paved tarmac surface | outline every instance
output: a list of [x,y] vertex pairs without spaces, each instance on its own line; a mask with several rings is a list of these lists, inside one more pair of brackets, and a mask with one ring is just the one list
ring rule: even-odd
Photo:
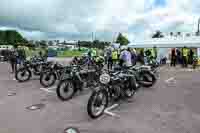
[[[121,117],[119,118],[105,115],[96,120],[89,119],[86,110],[87,101],[90,95],[90,91],[86,90],[69,101],[63,102],[58,99],[55,93],[55,89],[40,89],[42,88],[37,77],[26,83],[19,83],[13,79],[13,75],[9,73],[9,66],[5,63],[0,63],[0,133],[63,133],[64,129],[70,126],[77,127],[81,133],[200,133],[200,108],[199,103],[200,87],[200,72],[199,70],[191,72],[178,68],[169,68],[165,66],[161,68],[160,78],[156,85],[151,88],[141,88],[131,102],[127,103],[122,103],[120,106],[112,111]],[[41,103],[46,105],[39,110],[29,110],[25,108],[35,104],[40,104]],[[11,92],[17,93],[13,96],[7,96]]]

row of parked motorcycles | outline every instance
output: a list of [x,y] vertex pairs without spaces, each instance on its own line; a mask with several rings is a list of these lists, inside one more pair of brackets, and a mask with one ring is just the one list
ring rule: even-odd
[[[29,61],[25,61],[16,72],[15,77],[19,82],[24,82],[30,80],[33,75],[40,77],[40,84],[44,87],[50,87],[56,85],[56,91],[57,95],[60,100],[65,101],[72,99],[75,94],[79,91],[83,91],[85,87],[86,88],[91,88],[92,93],[88,101],[87,107],[87,111],[89,116],[94,119],[100,117],[104,112],[104,111],[109,105],[119,101],[119,100],[132,98],[140,87],[152,87],[156,82],[158,78],[158,65],[154,62],[152,62],[147,65],[135,66],[127,67],[123,66],[123,67],[117,65],[111,70],[105,69],[105,65],[103,60],[96,61],[95,59],[90,61],[86,58],[75,58],[69,65],[65,66],[60,64],[56,62],[49,61],[45,61],[40,59],[32,59]],[[55,82],[58,81],[58,84]]]

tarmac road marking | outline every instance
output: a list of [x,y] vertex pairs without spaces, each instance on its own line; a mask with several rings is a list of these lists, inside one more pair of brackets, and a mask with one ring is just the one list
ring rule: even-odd
[[106,110],[105,109],[104,114],[111,115],[109,116],[120,118],[120,116],[116,114]]
[[119,106],[119,104],[113,104],[113,105],[105,109],[108,111],[113,109]]
[[119,104],[113,104],[113,105],[105,109],[104,114],[110,115],[110,116],[119,118],[120,116],[112,112],[109,111],[119,106]]
[[174,79],[176,78],[172,77],[164,81],[167,82],[168,84],[168,82],[176,80]]
[[57,86],[53,86],[45,89],[52,90],[53,90],[57,88]]
[[40,89],[49,93],[57,93],[54,91],[50,90],[47,88],[40,88]]

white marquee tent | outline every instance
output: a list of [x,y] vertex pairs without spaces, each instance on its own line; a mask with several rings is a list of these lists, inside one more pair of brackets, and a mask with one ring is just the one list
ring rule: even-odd
[[200,37],[197,37],[193,36],[191,37],[183,37],[179,38],[171,37],[163,38],[159,38],[144,40],[136,40],[133,42],[128,44],[129,47],[138,48],[151,48],[155,46],[155,47],[162,48],[174,48],[178,47],[176,48],[185,47],[183,46],[189,47],[200,48]]

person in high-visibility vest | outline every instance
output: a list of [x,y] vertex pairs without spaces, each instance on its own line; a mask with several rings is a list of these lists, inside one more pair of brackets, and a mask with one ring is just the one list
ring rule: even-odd
[[112,66],[114,64],[115,65],[117,63],[118,59],[118,51],[117,50],[113,50],[112,53],[112,64],[113,62]]
[[198,63],[198,57],[196,53],[194,53],[192,59],[192,65],[194,69],[195,69]]
[[188,61],[187,62],[188,58],[188,52],[189,52],[187,48],[184,46],[183,50],[182,48],[182,52],[183,56],[182,54],[183,60],[183,67],[187,67]]
[[96,50],[94,49],[92,49],[92,57],[96,57]]

